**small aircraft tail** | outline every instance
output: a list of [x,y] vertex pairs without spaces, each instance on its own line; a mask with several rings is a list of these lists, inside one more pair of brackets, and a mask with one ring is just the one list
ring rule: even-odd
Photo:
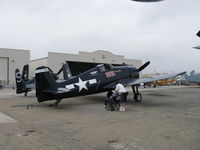
[[17,70],[16,68],[15,73],[16,87],[16,93],[19,94],[25,92],[24,87],[24,80],[18,68]]
[[72,74],[70,69],[68,65],[69,64],[62,64],[62,67],[61,68],[56,75],[58,75],[62,72],[63,72],[63,76],[64,80],[67,80],[72,77]]
[[46,96],[47,98],[48,91],[52,91],[56,89],[57,88],[57,84],[55,80],[52,72],[48,68],[43,66],[44,67],[41,67],[37,68],[35,73],[36,89],[36,96],[39,102],[43,101],[45,98]]
[[72,74],[68,65],[69,64],[63,64],[62,67],[64,79],[67,80],[72,77]]
[[25,80],[23,81],[27,81],[29,78],[29,65],[27,64],[28,65],[24,65],[22,73],[22,78]]

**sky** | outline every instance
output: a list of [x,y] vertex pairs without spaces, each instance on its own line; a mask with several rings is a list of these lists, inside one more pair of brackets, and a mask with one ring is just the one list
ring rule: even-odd
[[145,69],[145,73],[163,72],[171,73],[194,70],[200,73],[200,50],[193,49],[194,46],[200,45],[200,38],[195,35],[200,29],[200,0],[168,0],[152,3],[141,3],[128,0],[55,0],[0,0],[0,48],[26,49],[31,51],[31,59],[47,57],[48,52],[56,52],[77,54],[82,51],[92,52],[96,50],[107,50],[114,54],[126,56],[125,58],[142,60],[143,62],[150,61],[150,66]]

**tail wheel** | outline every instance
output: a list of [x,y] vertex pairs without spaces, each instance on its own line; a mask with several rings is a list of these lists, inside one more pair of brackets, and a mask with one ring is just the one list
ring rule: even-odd
[[141,102],[142,100],[142,94],[140,93],[136,93],[134,97],[135,101],[137,102]]

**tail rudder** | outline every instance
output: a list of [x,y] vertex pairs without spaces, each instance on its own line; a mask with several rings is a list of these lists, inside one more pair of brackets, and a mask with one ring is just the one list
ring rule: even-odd
[[24,92],[24,81],[20,72],[18,68],[17,70],[16,68],[15,73],[16,87],[16,93],[19,94]]
[[28,81],[29,77],[29,65],[27,64],[28,65],[24,65],[22,73],[22,78],[25,80],[23,81]]
[[72,74],[70,69],[68,65],[69,64],[64,64],[62,65],[63,75],[64,79],[67,80],[72,77]]
[[57,88],[57,84],[55,80],[51,71],[46,67],[39,67],[38,69],[37,67],[35,74],[36,90],[36,97],[37,97],[39,102],[43,101],[48,95],[47,96],[45,92],[43,91],[48,90],[53,90]]

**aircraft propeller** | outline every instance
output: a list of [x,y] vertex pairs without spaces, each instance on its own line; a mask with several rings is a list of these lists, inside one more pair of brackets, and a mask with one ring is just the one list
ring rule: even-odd
[[136,70],[139,72],[143,70],[145,68],[150,64],[150,61],[147,62],[139,68]]

